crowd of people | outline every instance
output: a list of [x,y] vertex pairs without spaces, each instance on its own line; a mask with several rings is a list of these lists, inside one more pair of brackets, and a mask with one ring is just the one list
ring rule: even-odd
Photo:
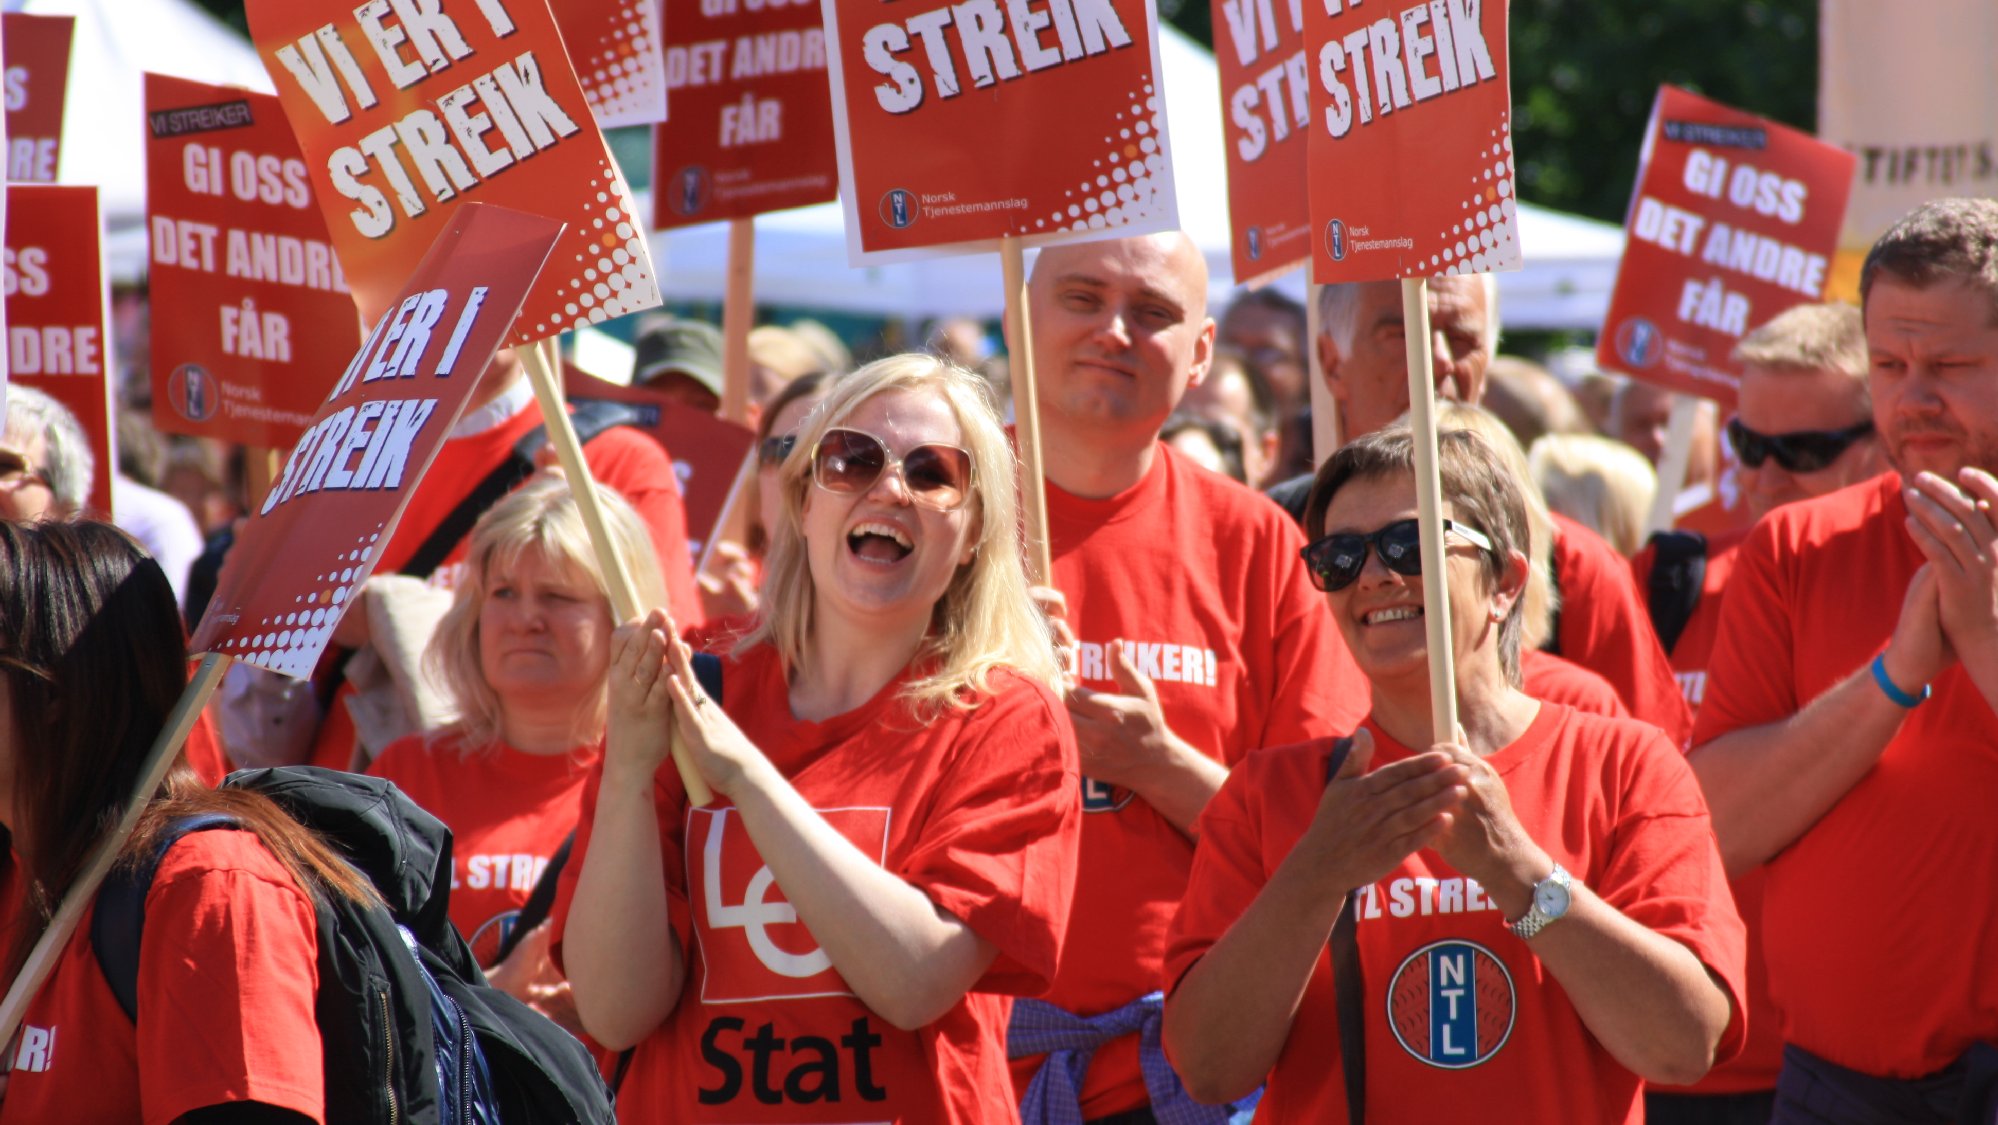
[[[667,451],[629,426],[586,432],[585,453],[644,617],[620,622],[569,480],[542,465],[540,419],[514,360],[494,361],[308,686],[242,668],[142,816],[129,861],[179,818],[219,813],[243,830],[176,837],[157,858],[134,1019],[114,1005],[85,935],[70,939],[13,1045],[0,1121],[319,1122],[327,1112],[313,1000],[317,903],[371,894],[328,846],[258,794],[213,785],[228,767],[298,761],[389,778],[454,832],[449,914],[493,982],[596,1049],[624,1121],[1170,1123],[1496,1120],[1814,1125],[1993,1121],[1998,975],[1978,955],[1998,841],[1984,810],[1998,767],[1998,201],[1946,199],[1905,216],[1866,257],[1859,305],[1799,305],[1742,339],[1738,404],[1699,417],[1681,529],[1644,538],[1663,452],[1658,395],[1638,383],[1601,396],[1500,351],[1500,308],[1490,276],[1439,278],[1429,288],[1446,574],[1423,574],[1400,287],[1393,282],[1320,288],[1316,316],[1264,289],[1209,317],[1204,259],[1176,233],[1047,247],[1027,285],[1046,493],[1045,543],[1026,540],[1004,376],[967,323],[937,325],[932,349],[857,364],[805,333],[765,331],[752,395],[758,481],[746,526],[697,576]],[[59,405],[11,387],[0,451],[0,820],[8,830],[6,968],[20,972],[187,680],[183,617],[197,618],[230,535],[219,526],[202,552],[88,518],[89,449]],[[663,320],[643,332],[634,380],[698,410],[721,403],[720,339],[707,325]],[[1453,652],[1447,684],[1432,681],[1423,593],[1445,582]],[[1345,444],[1314,466],[1308,400],[1316,371]],[[1459,728],[1432,730],[1432,693],[1456,696]]]

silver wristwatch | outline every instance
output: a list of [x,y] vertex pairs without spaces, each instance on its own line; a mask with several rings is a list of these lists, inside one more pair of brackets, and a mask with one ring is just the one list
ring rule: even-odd
[[1532,904],[1526,914],[1517,920],[1505,922],[1506,927],[1521,940],[1531,939],[1543,929],[1564,917],[1571,905],[1573,880],[1564,868],[1556,863],[1551,873],[1532,887]]

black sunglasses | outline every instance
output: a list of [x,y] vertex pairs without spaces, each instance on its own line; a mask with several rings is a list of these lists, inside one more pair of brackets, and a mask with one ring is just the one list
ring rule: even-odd
[[766,438],[760,443],[758,457],[760,466],[768,467],[780,464],[787,458],[797,443],[797,435],[796,433]]
[[1728,439],[1742,463],[1750,468],[1759,468],[1772,456],[1784,470],[1795,473],[1815,472],[1830,466],[1853,444],[1874,432],[1874,424],[1870,419],[1840,431],[1799,431],[1780,434],[1764,434],[1749,428],[1737,417],[1729,420],[1727,427]]
[[[1317,589],[1333,593],[1355,582],[1364,568],[1369,545],[1378,552],[1383,565],[1393,572],[1408,577],[1419,577],[1421,573],[1420,532],[1418,519],[1407,519],[1391,523],[1371,533],[1342,532],[1325,535],[1301,549],[1300,554]],[[1487,553],[1495,551],[1490,539],[1476,529],[1447,519],[1442,522],[1445,533],[1455,533]]]

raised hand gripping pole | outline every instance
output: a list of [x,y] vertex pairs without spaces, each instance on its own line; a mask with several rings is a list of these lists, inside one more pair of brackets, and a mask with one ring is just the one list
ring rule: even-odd
[[[607,529],[594,481],[560,394],[552,364],[539,343],[518,348],[543,417],[545,429],[576,500],[600,567],[605,575],[614,617],[622,623],[639,619],[651,608],[640,605],[634,582]],[[673,737],[672,756],[693,807],[708,804],[713,793],[693,765],[677,733]]]
[[97,843],[0,1004],[0,1045],[10,1045],[30,1003],[64,951],[86,908],[92,903],[99,888],[180,751],[202,711],[234,658],[221,653],[206,653],[154,741],[120,819]]
[[1454,677],[1454,658],[1449,606],[1438,453],[1431,332],[1427,303],[1427,279],[1417,278],[1401,280],[1410,406],[1410,424],[1414,450],[1424,594],[1424,613],[1431,688],[1432,743],[1454,739],[1458,724]]
[[1022,247],[1018,239],[1010,236],[1001,239],[1001,254],[1004,277],[1008,336],[1013,345],[1009,354],[1009,372],[1014,404],[1023,507],[1022,515],[1030,582],[1043,586],[1051,581],[1050,549],[1047,534],[1047,512],[1027,289]]

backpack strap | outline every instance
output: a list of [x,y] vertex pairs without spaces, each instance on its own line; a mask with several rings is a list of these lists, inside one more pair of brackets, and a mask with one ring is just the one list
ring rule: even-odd
[[221,828],[240,829],[240,824],[225,814],[204,814],[177,819],[163,831],[152,853],[134,863],[118,863],[100,886],[91,923],[90,940],[102,974],[124,1013],[136,1023],[140,951],[146,911],[146,900],[158,867],[168,850],[183,837],[194,832]]
[[[426,579],[470,532],[478,517],[535,471],[537,454],[549,440],[545,424],[522,436],[502,463],[476,484],[420,545],[400,573]],[[569,417],[580,446],[614,426],[638,423],[638,411],[629,405],[603,400],[591,400],[577,404]]]
[[1654,629],[1665,652],[1671,653],[1701,599],[1708,554],[1708,542],[1699,532],[1667,529],[1653,535],[1650,542],[1654,549],[1654,559],[1648,582],[1648,608]]
[[[1363,982],[1357,945],[1356,922],[1359,900],[1357,890],[1349,895],[1333,926],[1329,940],[1339,1033],[1340,1050],[1349,1122],[1353,1125],[1364,1125],[1365,1095],[1365,1032]],[[1335,741],[1328,764],[1326,778],[1328,784],[1342,770],[1354,742],[1348,737]]]

